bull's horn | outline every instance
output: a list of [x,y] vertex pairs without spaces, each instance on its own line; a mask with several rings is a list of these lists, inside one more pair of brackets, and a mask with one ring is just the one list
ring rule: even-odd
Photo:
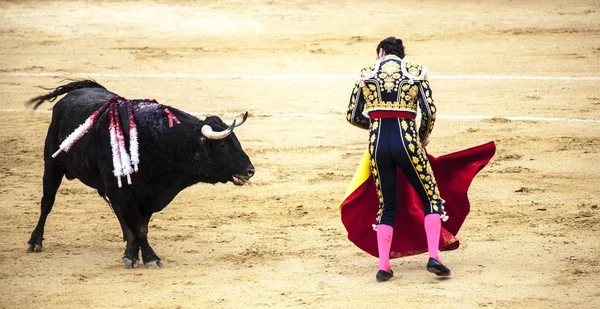
[[237,127],[242,125],[246,120],[248,117],[248,112],[246,111],[243,115],[240,121],[239,117],[236,119],[237,123],[235,126]]
[[216,132],[208,125],[203,125],[202,129],[201,130],[202,134],[209,139],[216,140],[222,139],[230,135],[236,125],[236,120],[234,120],[232,124],[225,130],[220,132]]

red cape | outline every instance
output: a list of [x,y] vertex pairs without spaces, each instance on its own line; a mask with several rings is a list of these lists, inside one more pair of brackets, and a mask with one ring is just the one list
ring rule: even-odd
[[[470,211],[470,205],[467,192],[472,181],[476,174],[488,163],[495,153],[496,148],[494,141],[479,146],[435,158],[428,154],[429,160],[437,182],[441,197],[445,200],[445,209],[449,219],[442,223],[439,246],[442,251],[453,250],[459,247],[459,240],[455,237]],[[356,173],[344,200],[340,208],[342,221],[348,232],[348,238],[361,249],[378,258],[376,233],[373,229],[379,207],[374,181],[370,174],[368,163],[368,153],[366,153],[367,159],[363,159]],[[419,254],[427,251],[427,244],[424,226],[424,216],[422,203],[402,173],[398,169],[398,213],[394,230],[391,248],[390,257],[395,258]]]

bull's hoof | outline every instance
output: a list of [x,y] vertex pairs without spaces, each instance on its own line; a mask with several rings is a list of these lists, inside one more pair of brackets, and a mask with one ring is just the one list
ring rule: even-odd
[[42,245],[40,244],[28,244],[27,247],[26,252],[28,253],[37,252],[41,252],[42,250]]
[[139,263],[140,264],[138,259],[133,259],[133,260],[126,257],[123,257],[123,267],[126,269],[133,269],[139,267]]
[[155,260],[157,261],[153,261],[145,263],[144,262],[144,266],[148,269],[159,269],[165,266],[163,264],[160,260]]

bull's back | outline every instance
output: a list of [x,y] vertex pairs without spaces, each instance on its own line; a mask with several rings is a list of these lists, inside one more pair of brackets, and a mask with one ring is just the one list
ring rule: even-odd
[[[102,179],[98,162],[98,151],[107,151],[107,149],[100,149],[98,143],[101,134],[100,125],[106,126],[105,121],[99,120],[89,131],[73,144],[68,152],[61,152],[56,158],[52,158],[52,154],[58,150],[61,143],[88,119],[90,115],[108,102],[115,94],[104,89],[98,88],[84,88],[71,91],[54,105],[52,120],[47,134],[44,157],[46,161],[50,160],[64,169],[68,178],[77,178],[87,185],[97,189],[102,189]],[[104,130],[108,133],[108,126]]]

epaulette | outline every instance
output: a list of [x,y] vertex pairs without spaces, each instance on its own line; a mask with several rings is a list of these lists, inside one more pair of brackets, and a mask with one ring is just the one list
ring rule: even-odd
[[426,67],[419,64],[403,60],[401,65],[401,69],[404,75],[410,79],[410,80],[414,80],[418,81],[427,80],[427,69]]
[[375,76],[378,62],[374,62],[360,70],[358,75],[358,79],[361,80],[365,80],[371,78]]

